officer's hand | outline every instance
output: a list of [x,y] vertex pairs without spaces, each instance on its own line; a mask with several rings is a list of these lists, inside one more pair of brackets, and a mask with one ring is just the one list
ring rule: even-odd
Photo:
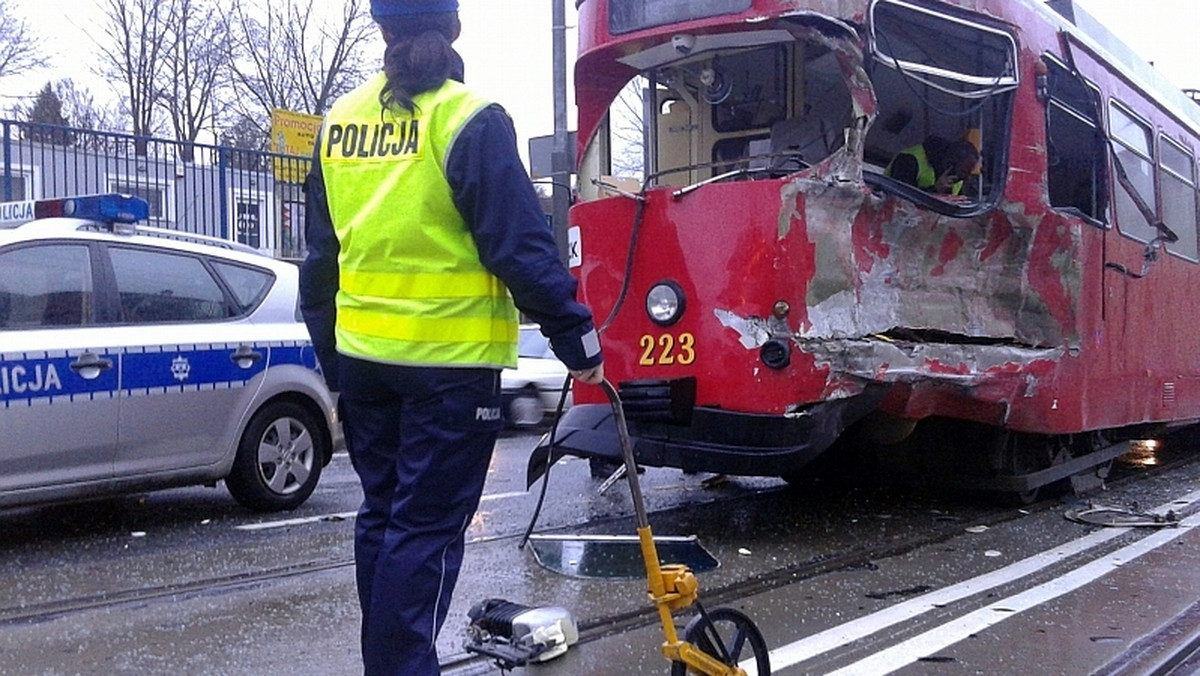
[[604,372],[603,363],[589,369],[581,370],[574,370],[570,371],[572,377],[576,380],[583,383],[591,385],[599,385],[604,379]]
[[938,193],[945,194],[952,192],[953,186],[960,180],[953,168],[948,170],[936,179],[934,190]]

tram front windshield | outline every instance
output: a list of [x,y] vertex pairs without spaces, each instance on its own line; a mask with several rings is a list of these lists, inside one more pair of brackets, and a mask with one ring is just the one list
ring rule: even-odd
[[[839,152],[851,155],[869,184],[920,201],[937,210],[939,205],[887,176],[891,159],[931,137],[972,142],[983,159],[980,168],[963,185],[952,202],[983,204],[996,200],[1004,184],[1014,93],[1017,83],[1015,39],[1005,31],[896,0],[875,2],[865,42],[831,20],[789,17],[742,32],[690,36],[697,49],[689,53],[657,46],[619,58],[640,71],[610,105],[607,118],[589,144],[581,169],[583,199],[607,194],[586,184],[594,182],[635,190],[643,180],[647,186],[682,186],[723,176],[725,181],[776,178],[811,168]],[[739,0],[718,0],[691,3],[648,0],[610,0],[610,21],[624,26],[734,10],[746,3]],[[872,97],[876,103],[873,117],[865,130],[861,101]]]
[[619,34],[650,27],[745,11],[751,7],[751,0],[609,0],[609,26],[611,34]]

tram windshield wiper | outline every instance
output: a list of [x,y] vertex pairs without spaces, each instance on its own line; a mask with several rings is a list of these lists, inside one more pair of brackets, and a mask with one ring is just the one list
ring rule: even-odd
[[615,194],[635,200],[645,202],[645,197],[641,194],[636,194],[623,189],[611,183],[598,179],[594,178],[590,180],[593,185],[609,191]]
[[746,167],[732,170],[686,186],[675,190],[672,194],[673,199],[677,200],[690,193],[706,185],[722,180],[749,173],[757,170]]

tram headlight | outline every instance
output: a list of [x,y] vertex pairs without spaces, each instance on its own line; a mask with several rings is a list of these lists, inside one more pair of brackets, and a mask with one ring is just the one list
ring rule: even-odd
[[685,309],[685,297],[681,287],[676,282],[665,280],[654,284],[646,295],[645,307],[649,318],[656,324],[664,327],[673,325],[680,319]]

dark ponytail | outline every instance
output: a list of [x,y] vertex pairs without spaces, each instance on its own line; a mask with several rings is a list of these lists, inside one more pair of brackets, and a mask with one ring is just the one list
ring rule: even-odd
[[384,59],[384,70],[387,80],[380,94],[380,101],[384,108],[397,105],[411,113],[417,110],[413,98],[419,94],[437,89],[459,70],[459,60],[450,44],[458,37],[460,25],[457,11],[394,17],[377,17],[387,43]]

